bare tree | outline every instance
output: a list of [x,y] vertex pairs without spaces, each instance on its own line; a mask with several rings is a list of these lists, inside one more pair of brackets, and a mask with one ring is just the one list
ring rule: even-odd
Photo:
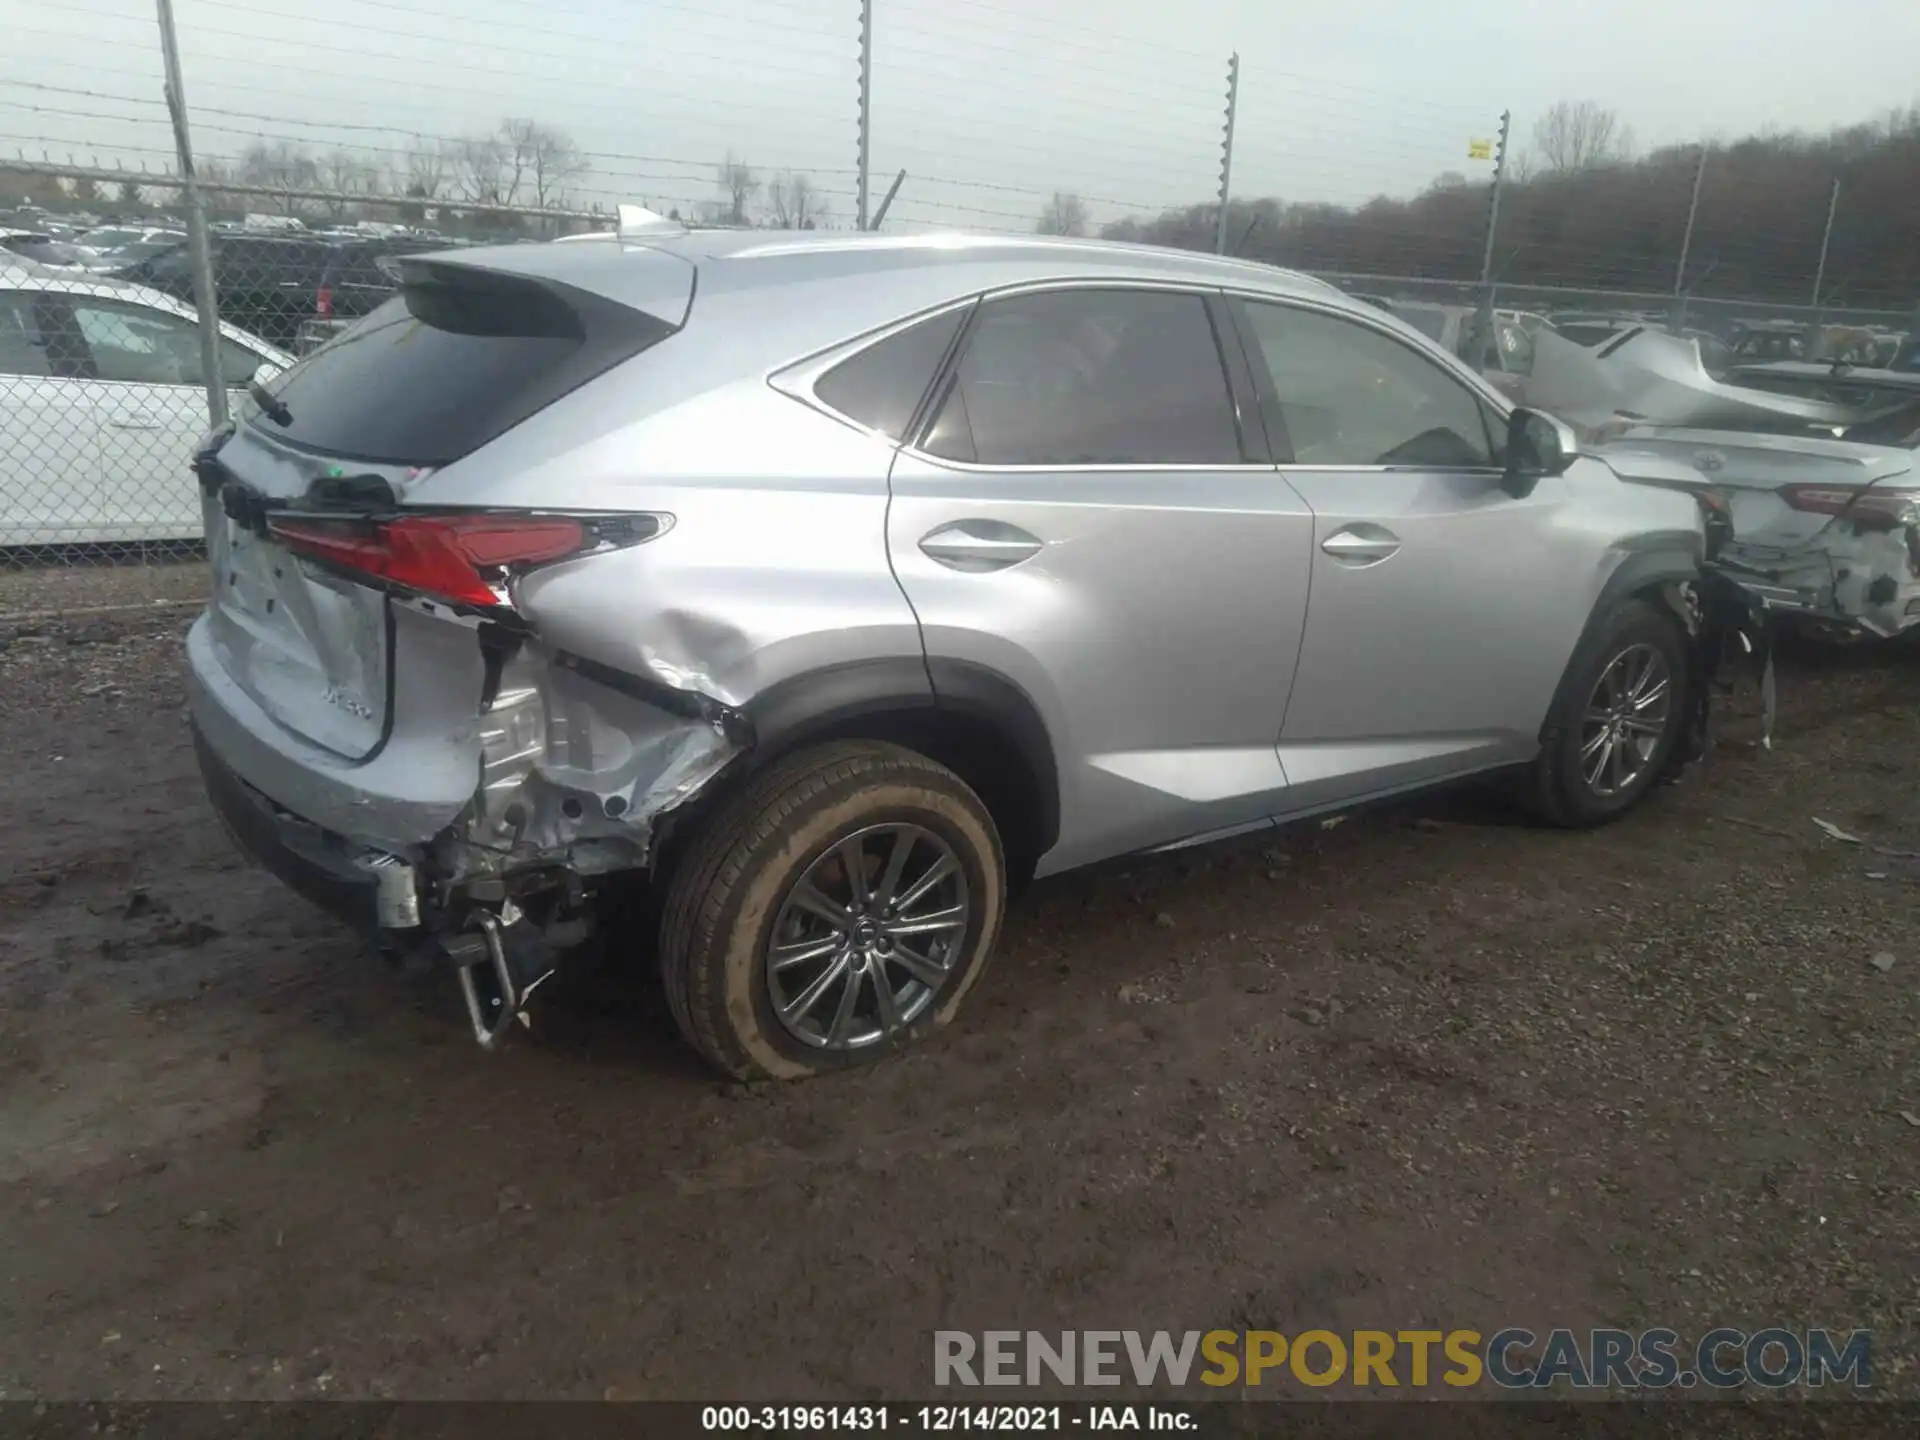
[[506,152],[509,201],[517,200],[524,185],[534,205],[541,208],[557,203],[566,184],[586,172],[588,165],[578,145],[567,134],[529,119],[508,118],[500,127],[499,138]]
[[453,146],[453,181],[461,197],[475,203],[498,205],[508,203],[510,169],[508,153],[499,140],[491,135],[458,140]]
[[[336,149],[323,156],[318,163],[318,172],[321,188],[342,194],[371,190],[378,167],[364,157],[345,150]],[[330,213],[337,218],[344,214],[348,201],[342,198],[326,201]]]
[[1036,223],[1035,231],[1041,235],[1083,236],[1087,233],[1089,221],[1085,204],[1076,194],[1055,191]]
[[1534,145],[1542,166],[1549,172],[1577,171],[1630,159],[1632,150],[1631,131],[1620,122],[1618,113],[1592,101],[1558,102],[1550,107],[1534,126]]
[[238,177],[241,182],[271,187],[282,192],[280,203],[284,214],[294,215],[297,203],[290,191],[317,188],[319,168],[312,156],[301,147],[285,140],[272,145],[257,140],[243,152],[239,160]]
[[812,229],[828,215],[829,207],[814,186],[810,176],[802,172],[782,171],[766,186],[774,226],[784,229]]
[[118,190],[118,203],[124,207],[137,210],[146,208],[147,203],[144,193],[136,181],[122,181]]
[[750,224],[750,205],[763,186],[757,171],[730,151],[716,172],[717,185],[726,198],[725,223],[737,226]]
[[449,158],[446,145],[422,140],[409,147],[404,160],[406,193],[424,199],[435,199],[448,182]]

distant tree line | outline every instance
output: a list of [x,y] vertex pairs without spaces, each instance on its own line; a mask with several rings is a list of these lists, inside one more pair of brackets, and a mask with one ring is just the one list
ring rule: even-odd
[[[602,210],[603,202],[583,202],[575,187],[590,172],[589,157],[566,133],[528,119],[509,118],[490,133],[454,140],[420,140],[403,152],[372,152],[341,148],[318,150],[287,140],[255,141],[234,158],[200,157],[196,168],[204,182],[258,186],[269,193],[206,191],[208,209],[214,218],[237,218],[245,213],[270,212],[311,221],[396,220],[417,224],[429,221],[457,233],[559,233],[571,225],[467,209],[479,205],[525,209]],[[767,175],[731,152],[713,171],[715,199],[687,201],[688,215],[670,203],[672,216],[703,224],[809,230],[832,224],[832,203],[808,173],[786,168]],[[56,212],[103,211],[123,215],[180,210],[177,187],[126,181],[112,187],[111,196],[92,178],[54,176],[12,169],[0,158],[0,208],[26,201]]]
[[[1822,299],[1841,305],[1905,307],[1920,299],[1920,105],[1823,136],[1773,133],[1705,145],[1706,166],[1684,285],[1691,294],[1804,303],[1809,300],[1834,181],[1841,184]],[[1533,129],[1533,145],[1511,163],[1494,249],[1494,274],[1504,283],[1657,292],[1673,290],[1700,147],[1675,145],[1632,159],[1632,135],[1610,111],[1585,102],[1555,106]],[[1358,207],[1262,198],[1234,199],[1227,208],[1227,247],[1236,254],[1294,268],[1424,278],[1469,279],[1479,275],[1489,211],[1489,189],[1450,171],[1413,199],[1378,198]],[[1198,202],[1144,219],[1126,218],[1100,227],[1102,237],[1213,250],[1220,208]],[[1055,194],[1035,222],[1040,233],[1087,233],[1086,207],[1072,194]]]

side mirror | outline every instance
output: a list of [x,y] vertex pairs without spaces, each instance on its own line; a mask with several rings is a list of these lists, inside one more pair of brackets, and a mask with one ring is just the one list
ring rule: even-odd
[[1578,439],[1572,428],[1560,420],[1538,411],[1517,407],[1511,414],[1508,427],[1506,468],[1502,480],[1502,490],[1517,499],[1530,495],[1540,479],[1563,474],[1578,456]]

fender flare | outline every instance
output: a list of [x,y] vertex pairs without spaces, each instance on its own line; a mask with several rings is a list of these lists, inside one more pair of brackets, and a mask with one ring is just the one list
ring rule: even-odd
[[1583,643],[1597,622],[1627,597],[1655,585],[1697,583],[1702,575],[1702,559],[1696,543],[1633,551],[1609,575],[1596,599],[1581,638]]
[[1044,854],[1058,839],[1060,817],[1059,777],[1053,742],[1037,706],[1023,688],[994,669],[967,661],[936,657],[898,656],[851,662],[793,676],[770,687],[743,706],[756,751],[769,756],[786,753],[816,737],[844,734],[862,721],[944,712],[986,726],[1020,758],[1033,782],[1038,854]]
[[1567,665],[1540,730],[1540,744],[1550,746],[1555,738],[1555,723],[1576,664],[1604,619],[1629,597],[1655,586],[1698,583],[1702,577],[1702,566],[1697,544],[1677,537],[1674,544],[1633,551],[1608,575],[1568,658]]

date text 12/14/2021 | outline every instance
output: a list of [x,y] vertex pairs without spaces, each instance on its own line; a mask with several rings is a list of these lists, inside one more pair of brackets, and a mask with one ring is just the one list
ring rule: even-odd
[[1064,1405],[906,1404],[729,1406],[706,1406],[701,1409],[701,1430],[714,1433],[777,1434],[888,1432],[900,1433],[1129,1431],[1192,1432],[1200,1426],[1194,1408],[1175,1405],[1083,1404]]

